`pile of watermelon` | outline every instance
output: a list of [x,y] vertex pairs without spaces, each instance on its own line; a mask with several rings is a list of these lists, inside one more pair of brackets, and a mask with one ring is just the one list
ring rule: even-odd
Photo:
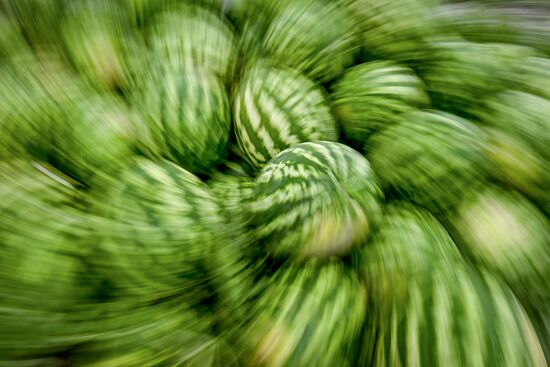
[[550,9],[546,1],[354,0],[6,0],[0,2],[0,367],[292,366],[484,366],[493,367],[546,366],[550,358]]

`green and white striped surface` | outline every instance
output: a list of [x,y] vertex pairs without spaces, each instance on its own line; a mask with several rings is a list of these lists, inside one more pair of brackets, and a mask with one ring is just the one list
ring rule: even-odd
[[268,253],[279,255],[291,255],[298,258],[338,256],[347,253],[353,246],[361,243],[367,236],[378,214],[381,194],[376,179],[368,161],[359,153],[341,143],[327,142],[312,142],[297,145],[282,152],[266,165],[257,178],[251,208],[256,234],[263,243]]
[[234,119],[236,139],[242,155],[253,167],[260,168],[281,151],[291,146],[304,142],[318,140],[337,140],[338,136],[335,121],[331,114],[322,89],[307,78],[296,71],[287,68],[275,67],[265,61],[261,61],[248,71],[238,88],[234,103]]

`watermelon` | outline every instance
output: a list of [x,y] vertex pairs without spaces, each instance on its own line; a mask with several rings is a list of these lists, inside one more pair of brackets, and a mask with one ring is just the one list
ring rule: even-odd
[[78,316],[85,318],[79,325],[80,339],[84,341],[72,359],[73,363],[80,366],[97,367],[101,366],[118,367],[141,365],[147,366],[160,365],[181,365],[214,367],[223,364],[215,359],[223,355],[226,363],[230,364],[231,348],[210,334],[211,320],[192,310],[184,303],[169,301],[158,304],[133,304],[125,302],[105,303],[83,307]]
[[395,202],[385,208],[382,218],[375,232],[367,245],[362,248],[359,255],[360,269],[366,282],[369,298],[369,302],[375,306],[373,310],[385,317],[384,312],[390,309],[391,304],[404,299],[411,278],[420,283],[430,276],[435,267],[445,267],[451,268],[463,259],[452,239],[443,226],[434,216],[424,209],[416,207],[409,203]]
[[352,247],[361,243],[367,236],[378,215],[380,193],[376,179],[368,161],[359,153],[341,143],[327,142],[312,142],[299,144],[280,153],[266,165],[257,178],[252,201],[250,206],[256,234],[265,247],[268,253],[277,256],[290,256],[300,259],[312,257],[324,258],[346,254]]
[[221,17],[206,9],[195,5],[181,5],[172,7],[158,14],[148,33],[148,43],[151,47],[150,51],[153,56],[176,68],[183,64],[191,64],[205,69],[209,72],[223,79],[232,77],[232,75],[237,54],[235,37],[231,28]]
[[32,53],[29,49],[25,48],[20,53],[12,54],[9,62],[4,63],[0,68],[0,89],[4,92],[0,101],[0,157],[7,159],[11,157],[24,157],[31,156],[40,160],[46,160],[51,152],[56,129],[66,121],[66,114],[62,107],[82,97],[82,84],[71,73],[67,72],[66,67],[55,55],[49,52]]
[[547,99],[518,91],[507,91],[485,99],[483,107],[475,112],[487,128],[489,138],[487,148],[487,154],[492,163],[491,171],[492,175],[504,183],[520,191],[538,203],[541,208],[550,213],[550,199],[547,188],[550,183],[550,175],[547,170],[547,165],[550,160],[550,129],[546,119],[550,111],[550,103]]
[[524,64],[520,66],[520,72],[518,76],[518,82],[521,90],[550,100],[550,59],[539,57],[528,57]]
[[131,30],[124,21],[125,15],[122,7],[115,2],[103,1],[78,0],[71,3],[69,9],[64,14],[63,20],[60,26],[63,46],[77,70],[83,74],[93,86],[101,90],[113,90],[123,86],[126,76],[126,60],[127,54],[133,42]]
[[227,95],[220,81],[206,70],[198,67],[179,68],[175,69],[165,64],[152,66],[149,76],[141,89],[135,92],[132,98],[133,104],[140,111],[148,126],[151,134],[153,147],[152,151],[194,172],[206,172],[225,155],[231,123],[230,109]]
[[35,49],[48,48],[59,39],[59,22],[67,6],[67,2],[55,0],[29,0],[25,1],[13,0],[4,0],[0,5],[0,12],[19,23],[21,30],[25,37]]
[[485,189],[470,200],[462,204],[454,224],[463,242],[464,249],[480,266],[485,267],[505,279],[516,293],[521,296],[522,301],[527,301],[536,306],[548,307],[550,303],[550,290],[547,279],[550,275],[550,249],[548,245],[550,241],[550,223],[544,215],[526,199],[517,193],[493,189]]
[[464,196],[483,183],[485,163],[483,152],[484,136],[480,129],[466,120],[450,114],[439,111],[414,111],[403,115],[400,121],[368,139],[365,149],[369,152],[368,156],[384,187],[398,197],[406,199],[435,213],[440,214],[453,209]]
[[0,60],[7,61],[12,58],[14,54],[19,54],[22,52],[27,50],[29,46],[21,33],[20,25],[13,19],[9,17],[2,12],[0,12]]
[[314,83],[299,73],[291,69],[274,67],[266,62],[260,62],[248,71],[238,88],[234,103],[235,135],[241,154],[249,163],[252,167],[260,168],[281,151],[298,143],[317,140],[337,140],[338,136],[335,121],[331,114],[322,90]]
[[407,63],[417,64],[430,56],[430,47],[429,40],[433,37],[440,37],[444,36],[435,23],[431,21],[430,14],[443,0],[338,0],[339,3],[354,14],[357,28],[361,34],[361,43],[365,53],[364,57],[370,59],[389,59]]
[[351,13],[334,3],[317,0],[300,0],[286,3],[284,8],[275,14],[267,30],[263,43],[264,47],[275,62],[291,67],[303,72],[312,79],[321,82],[332,80],[340,76],[346,67],[352,64],[358,45],[353,19]]
[[510,290],[487,273],[479,274],[474,270],[466,266],[456,266],[451,273],[446,267],[433,269],[429,284],[411,282],[408,287],[409,296],[405,303],[397,303],[391,309],[391,317],[380,323],[377,333],[372,339],[376,343],[373,358],[373,366],[385,366],[389,365],[410,366],[426,365],[435,366],[547,366],[539,341],[525,312]]
[[84,242],[88,235],[86,217],[72,206],[78,195],[72,180],[43,162],[13,159],[9,162],[0,162],[0,283],[2,290],[0,297],[0,364],[11,359],[27,358],[31,359],[61,351],[76,343],[70,337],[74,329],[65,314],[88,299],[94,291],[89,280],[85,258],[91,254]]
[[250,314],[250,319],[243,332],[243,342],[248,352],[244,365],[259,366],[302,366],[306,365],[325,366],[352,366],[354,361],[354,346],[366,313],[365,295],[355,274],[347,272],[339,261],[323,265],[316,262],[308,262],[307,264],[282,268],[276,272],[274,276],[266,281],[262,295],[253,305]]
[[534,55],[534,51],[527,47],[509,44],[467,42],[459,39],[432,43],[433,53],[432,59],[423,66],[422,75],[427,84],[434,107],[461,115],[465,117],[472,117],[474,110],[480,106],[480,102],[488,95],[502,91],[509,88],[516,88],[517,78],[528,59]]
[[245,170],[240,165],[229,162],[228,166],[229,170],[226,172],[217,171],[208,182],[208,184],[218,201],[222,212],[227,221],[232,223],[246,232],[250,221],[250,214],[246,209],[254,191],[254,182],[253,178],[247,175]]
[[359,64],[349,69],[343,77],[336,84],[333,90],[332,97],[337,115],[348,138],[363,145],[370,135],[377,130],[395,122],[399,114],[420,108],[429,106],[429,100],[423,83],[410,68],[403,66],[391,61],[374,61],[369,63]]
[[119,297],[129,297],[138,300],[154,300],[169,297],[179,297],[192,305],[198,305],[217,296],[228,299],[235,299],[233,286],[245,286],[247,280],[240,277],[243,265],[240,261],[240,246],[232,236],[232,229],[225,223],[216,200],[209,188],[193,174],[167,161],[155,162],[140,158],[117,176],[106,189],[98,189],[93,198],[96,216],[94,223],[97,233],[101,234],[97,264],[112,282]]
[[107,94],[97,95],[91,93],[85,98],[68,103],[65,107],[66,120],[59,122],[52,130],[56,132],[55,143],[51,155],[59,168],[76,179],[89,184],[98,177],[114,175],[134,155],[134,149],[139,145],[139,141],[148,135],[147,127],[135,112],[127,108],[126,104],[115,96]]
[[486,2],[472,1],[443,4],[434,11],[431,17],[437,23],[442,30],[449,29],[461,34],[467,40],[477,42],[493,42],[523,45],[539,49],[547,54],[550,52],[550,43],[545,36],[550,25],[548,15],[550,9],[547,2],[543,0],[521,0],[519,1],[492,1]]

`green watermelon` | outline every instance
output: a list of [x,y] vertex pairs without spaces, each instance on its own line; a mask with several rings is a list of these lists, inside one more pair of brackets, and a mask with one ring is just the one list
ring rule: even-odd
[[262,44],[275,62],[300,70],[314,80],[324,82],[335,79],[343,73],[344,69],[353,63],[358,44],[352,15],[345,9],[332,2],[326,2],[319,0],[299,0],[286,3],[282,10],[276,13],[271,21]]
[[63,46],[76,69],[84,75],[93,86],[101,90],[111,90],[119,88],[124,85],[127,70],[126,59],[133,43],[131,30],[124,21],[126,16],[123,9],[117,2],[81,0],[71,2],[69,9],[65,12],[61,25],[61,35],[63,42]]
[[349,69],[343,77],[338,81],[333,90],[332,97],[337,115],[347,137],[356,142],[363,144],[370,135],[377,130],[395,122],[399,114],[423,107],[429,106],[429,100],[423,83],[410,68],[403,66],[391,61],[375,61],[357,65]]
[[228,172],[223,172],[217,171],[207,183],[218,200],[222,213],[227,220],[246,232],[250,221],[250,215],[246,209],[251,199],[254,189],[254,182],[253,178],[247,175],[244,169],[240,166],[231,162],[228,166],[231,168]]
[[510,88],[515,88],[517,84],[516,80],[522,69],[529,58],[534,55],[533,50],[527,47],[509,44],[467,42],[459,39],[433,43],[433,55],[430,61],[423,66],[422,76],[426,82],[431,95],[433,105],[437,108],[470,117],[486,96]]
[[151,53],[154,57],[176,68],[183,64],[191,64],[198,66],[223,79],[232,77],[237,54],[236,43],[232,28],[219,16],[202,7],[191,5],[180,5],[172,7],[158,14],[148,33],[148,41]]
[[234,115],[236,139],[242,155],[254,168],[260,168],[282,150],[302,142],[318,140],[337,140],[338,136],[335,122],[331,114],[321,89],[314,83],[299,73],[291,69],[274,67],[265,62],[260,62],[248,71],[238,88],[234,103]]
[[482,108],[478,109],[476,113],[487,128],[489,138],[487,148],[487,154],[493,164],[491,174],[501,181],[515,188],[534,200],[546,211],[550,214],[550,196],[547,189],[550,182],[550,174],[546,168],[550,159],[550,126],[547,121],[550,110],[550,101],[544,98],[522,92],[512,91],[507,91],[486,99]]
[[413,278],[419,283],[431,275],[433,269],[439,266],[452,268],[454,264],[462,260],[461,256],[452,239],[443,226],[436,218],[427,211],[407,203],[398,202],[390,205],[384,210],[382,218],[375,232],[367,245],[360,250],[360,270],[364,277],[369,297],[369,302],[376,306],[372,309],[383,316],[390,308],[391,304],[404,299],[410,282]]
[[356,151],[340,143],[328,142],[301,143],[284,151],[267,164],[256,179],[253,197],[250,207],[256,234],[265,247],[268,253],[276,256],[289,255],[298,258],[320,257],[324,258],[346,254],[352,247],[361,243],[367,236],[378,215],[380,194],[374,174],[368,161]]
[[119,170],[131,159],[135,150],[148,134],[147,127],[138,115],[127,107],[123,101],[110,94],[96,95],[92,92],[84,98],[69,102],[65,107],[64,111],[66,118],[51,129],[56,132],[51,155],[57,166],[62,170],[73,177],[89,184],[97,177],[114,175]]
[[106,189],[98,190],[93,199],[97,216],[94,224],[97,232],[102,235],[97,263],[114,285],[117,294],[121,297],[132,297],[137,300],[152,300],[178,296],[190,304],[197,305],[218,296],[222,298],[221,302],[243,302],[236,294],[242,287],[246,287],[246,279],[240,276],[244,266],[240,259],[241,247],[234,237],[232,228],[223,220],[218,203],[209,188],[193,174],[167,161],[155,162],[140,158],[114,179]]
[[9,62],[4,63],[0,68],[0,87],[5,92],[0,99],[0,157],[6,159],[31,156],[40,160],[46,160],[51,152],[56,130],[66,122],[66,115],[64,107],[82,97],[82,84],[66,68],[56,55],[49,52],[41,52],[33,53],[26,48],[20,53],[12,54]]
[[521,90],[550,100],[550,59],[542,57],[529,57],[520,67],[520,71],[517,77],[519,85]]
[[[79,325],[80,339],[84,341],[71,361],[79,366],[96,367],[102,366],[117,367],[170,365],[203,366],[209,367],[230,365],[232,353],[230,347],[224,344],[222,340],[210,334],[211,320],[207,317],[197,314],[184,303],[177,301],[170,301],[152,305],[134,304],[126,302],[104,303],[96,305],[91,305],[81,309],[78,316],[84,318]],[[221,355],[225,358],[224,364],[218,360]]]
[[369,152],[368,156],[384,187],[399,197],[404,198],[433,212],[439,214],[452,209],[468,192],[472,192],[483,182],[485,163],[483,152],[484,136],[478,128],[466,120],[450,114],[438,111],[414,111],[403,115],[401,121],[385,129],[368,140],[365,149]]
[[222,84],[216,77],[205,70],[197,67],[180,68],[174,69],[168,65],[160,64],[151,67],[151,73],[140,90],[135,92],[132,98],[133,104],[141,113],[149,127],[153,146],[152,151],[194,172],[207,172],[216,163],[224,157],[231,127],[231,118],[228,98]]
[[448,268],[433,268],[429,283],[417,283],[413,281],[408,285],[408,297],[406,302],[394,304],[390,311],[391,317],[381,321],[376,333],[372,333],[365,341],[375,345],[372,366],[505,366],[547,366],[539,341],[527,316],[512,292],[487,273],[479,274],[469,267],[457,265],[451,272]]
[[550,275],[550,223],[544,215],[526,199],[517,193],[503,191],[495,189],[486,189],[470,200],[462,204],[454,224],[461,238],[465,249],[479,265],[487,268],[507,281],[516,294],[520,295],[522,301],[528,301],[535,306],[547,307],[550,302],[550,288],[547,283]]
[[85,259],[92,254],[84,241],[88,237],[87,218],[73,206],[78,195],[73,181],[45,163],[13,159],[9,162],[0,162],[0,286],[2,290],[0,297],[0,364],[6,361],[24,358],[32,359],[57,353],[77,343],[71,337],[75,326],[69,322],[66,313],[89,299],[94,291],[88,280],[89,276]]
[[310,262],[306,264],[282,268],[271,278],[267,280],[261,296],[253,305],[250,314],[250,320],[246,325],[242,337],[248,352],[244,365],[257,366],[303,366],[307,365],[322,366],[352,366],[354,361],[354,348],[361,326],[366,314],[365,294],[357,277],[338,262],[322,265],[315,262]]
[[21,32],[35,49],[43,49],[51,47],[58,39],[59,35],[59,22],[66,10],[68,2],[55,0],[29,0],[25,1],[13,0],[4,0],[0,5],[0,12],[19,23]]
[[441,37],[442,33],[435,23],[431,21],[431,13],[442,0],[338,0],[342,5],[353,13],[356,19],[356,26],[361,33],[361,42],[367,58],[372,59],[388,59],[411,63],[418,63],[430,56],[429,40],[433,37]]
[[460,34],[467,40],[477,42],[496,42],[501,43],[523,45],[539,49],[547,54],[550,50],[550,43],[546,36],[549,24],[548,15],[548,3],[544,0],[521,0],[519,1],[471,1],[443,3],[440,7],[436,8],[431,17],[433,22],[436,22],[442,31],[449,30]]

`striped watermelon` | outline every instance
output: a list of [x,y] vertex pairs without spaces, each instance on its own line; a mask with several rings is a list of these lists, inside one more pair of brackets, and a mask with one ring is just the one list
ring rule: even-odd
[[345,9],[334,3],[317,0],[299,0],[286,3],[283,9],[277,12],[271,21],[263,42],[264,47],[275,61],[301,71],[314,80],[324,82],[334,79],[341,75],[346,67],[353,63],[358,44],[352,15]]
[[211,267],[216,271],[229,270],[231,259],[227,258],[227,264],[219,264],[217,250],[232,243],[225,244],[223,232],[226,228],[219,211],[219,207],[207,186],[191,173],[167,161],[156,163],[140,158],[136,163],[129,167],[112,183],[105,194],[101,193],[95,198],[96,212],[100,215],[95,224],[99,233],[105,233],[100,247],[105,255],[100,261],[108,276],[115,276],[114,282],[120,295],[128,295],[141,299],[149,300],[172,296],[183,295],[188,302],[195,303],[211,295],[205,288],[210,275],[205,270]]
[[369,153],[368,157],[386,189],[391,189],[399,196],[407,199],[435,213],[442,213],[454,207],[466,193],[473,191],[482,181],[485,162],[482,150],[484,136],[478,128],[469,122],[456,116],[438,111],[415,111],[402,115],[401,121],[376,134],[367,142],[366,149]]
[[476,43],[460,40],[450,40],[432,43],[433,53],[431,61],[423,67],[422,75],[427,85],[432,98],[432,103],[436,108],[470,117],[480,104],[487,96],[509,88],[514,88],[518,85],[517,79],[529,58],[534,55],[534,51],[526,47],[509,44]]
[[2,287],[0,321],[0,363],[21,358],[33,358],[60,351],[77,342],[69,337],[74,330],[74,326],[63,313],[87,301],[94,290],[89,285],[85,258],[92,254],[84,240],[87,236],[86,218],[72,206],[78,194],[70,179],[44,163],[13,159],[9,162],[0,162],[0,283]]
[[420,282],[432,272],[435,267],[442,266],[451,267],[462,258],[452,239],[439,221],[427,211],[407,203],[393,203],[384,210],[381,221],[369,243],[360,252],[360,268],[367,285],[370,303],[374,304],[379,313],[385,312],[393,302],[398,302],[404,298],[411,279]]
[[437,28],[437,24],[430,21],[430,16],[435,7],[445,1],[441,0],[338,0],[341,4],[352,12],[357,20],[357,27],[361,32],[362,45],[368,58],[375,59],[386,59],[397,60],[401,62],[417,62],[431,56],[428,41],[431,37],[442,35],[442,31]]
[[425,92],[423,83],[410,68],[403,66],[391,61],[375,61],[357,65],[348,70],[341,80],[335,85],[332,96],[337,114],[342,124],[343,129],[347,137],[363,145],[369,135],[377,130],[395,122],[399,114],[423,107],[429,106],[429,98]]
[[259,366],[353,366],[354,345],[366,313],[365,296],[361,284],[353,273],[348,273],[341,263],[337,262],[321,265],[315,262],[299,265],[293,265],[289,268],[281,268],[266,284],[262,295],[253,305],[248,322],[242,336],[244,345],[248,345],[249,353],[244,365]]
[[291,255],[298,258],[338,256],[347,253],[353,246],[362,242],[367,236],[378,214],[378,201],[380,194],[373,172],[368,161],[356,151],[340,143],[328,142],[314,142],[299,144],[282,152],[267,164],[257,178],[251,208],[256,234],[266,247],[268,253],[276,255]]
[[226,147],[229,137],[231,122],[229,103],[225,90],[216,77],[203,69],[191,67],[176,70],[166,65],[152,66],[152,73],[142,89],[133,99],[136,106],[142,113],[150,129],[154,146],[158,153],[164,157],[194,172],[203,172],[207,171],[226,154]]
[[496,178],[520,191],[538,203],[546,212],[550,214],[550,196],[547,189],[550,184],[550,174],[546,168],[550,159],[550,126],[547,121],[550,113],[550,101],[544,98],[522,92],[512,91],[507,91],[486,99],[483,107],[475,113],[488,126],[489,138],[489,143],[487,147],[487,154],[493,163],[491,172]]
[[443,366],[447,367],[460,366],[547,366],[538,338],[524,311],[512,292],[488,274],[481,275],[466,266],[455,266],[452,272],[439,268],[434,269],[430,277],[430,282],[417,283],[411,282],[408,286],[409,295],[406,303],[396,303],[391,309],[391,317],[381,321],[377,332],[368,343],[375,342],[375,349],[371,366]]
[[178,5],[159,14],[151,28],[148,40],[151,47],[150,52],[157,58],[177,68],[182,64],[192,63],[223,79],[231,77],[236,59],[236,45],[232,29],[221,17],[201,7],[193,5]]
[[[149,305],[121,302],[94,304],[80,310],[78,316],[83,318],[79,325],[80,339],[84,341],[80,346],[72,361],[75,365],[91,367],[117,367],[169,365],[203,366],[210,367],[230,364],[231,351],[229,347],[210,334],[211,320],[195,312],[179,301],[168,301],[159,304]],[[219,357],[220,353],[227,359],[226,364],[216,363],[215,357]]]
[[550,59],[542,57],[530,57],[525,60],[525,63],[520,66],[520,71],[518,78],[521,86],[520,90],[528,92],[545,98],[550,100]]
[[232,168],[227,172],[216,172],[207,183],[218,200],[222,213],[227,220],[244,231],[247,231],[247,227],[250,221],[250,215],[246,209],[254,191],[254,179],[247,175],[242,167],[231,162],[226,165]]
[[274,67],[265,62],[259,62],[245,76],[238,89],[234,104],[235,134],[242,155],[253,167],[260,168],[282,150],[302,142],[318,140],[337,140],[336,124],[331,114],[321,89],[311,81],[297,72],[290,69]]
[[471,255],[479,265],[484,266],[505,279],[522,300],[528,301],[536,306],[550,305],[550,288],[548,282],[550,274],[550,224],[547,218],[526,199],[517,193],[503,191],[495,189],[487,189],[475,196],[469,201],[462,204],[455,225],[460,236],[464,239],[463,244],[467,253]]

